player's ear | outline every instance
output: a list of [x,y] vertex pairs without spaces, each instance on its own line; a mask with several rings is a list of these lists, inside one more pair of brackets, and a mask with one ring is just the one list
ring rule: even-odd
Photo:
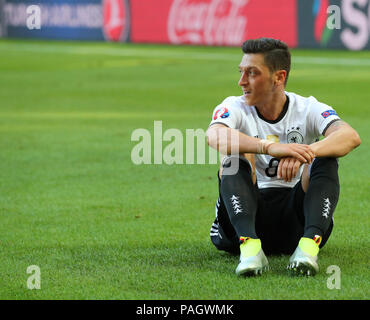
[[279,70],[275,72],[275,78],[274,82],[275,86],[277,86],[284,85],[285,83],[286,76],[287,74],[286,70]]

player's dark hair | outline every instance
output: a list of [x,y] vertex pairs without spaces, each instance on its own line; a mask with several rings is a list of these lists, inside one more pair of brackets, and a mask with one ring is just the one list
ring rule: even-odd
[[286,85],[288,78],[290,70],[291,61],[291,57],[288,46],[283,42],[279,40],[270,38],[260,38],[258,39],[251,39],[244,42],[242,46],[242,49],[245,54],[252,53],[262,53],[264,56],[264,60],[267,67],[269,68],[270,72],[274,72],[278,70],[285,70],[286,74],[285,85]]

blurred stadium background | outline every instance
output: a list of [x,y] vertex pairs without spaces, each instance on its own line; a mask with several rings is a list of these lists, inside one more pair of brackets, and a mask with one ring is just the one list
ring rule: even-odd
[[[370,1],[364,0],[99,0],[0,0],[0,298],[5,299],[369,299],[368,239],[370,178],[368,160],[370,156],[369,147]],[[154,120],[163,121],[163,129],[176,128],[183,132],[187,129],[207,128],[214,107],[229,95],[239,95],[237,66],[241,56],[240,45],[244,40],[263,36],[282,39],[293,49],[293,67],[287,89],[305,96],[312,95],[331,106],[360,133],[363,142],[360,148],[341,160],[341,198],[335,215],[336,227],[320,258],[321,272],[313,279],[294,279],[286,277],[285,268],[288,257],[273,257],[270,262],[273,271],[261,278],[242,280],[235,277],[234,271],[238,258],[215,251],[208,237],[217,195],[216,165],[134,165],[129,157],[132,149],[131,133],[139,127],[153,132]],[[342,273],[341,290],[330,290],[327,285],[326,267],[338,264]],[[28,290],[26,268],[35,264],[41,269],[41,290]]]
[[[7,37],[76,40],[112,41],[139,43],[162,43],[231,46],[239,46],[243,40],[262,36],[278,38],[284,41],[292,48],[328,48],[358,50],[369,49],[369,18],[368,1],[344,0],[311,0],[307,1],[289,0],[276,1],[270,0],[257,1],[253,0],[123,0],[0,0],[0,35]],[[41,23],[35,24],[35,19]]]

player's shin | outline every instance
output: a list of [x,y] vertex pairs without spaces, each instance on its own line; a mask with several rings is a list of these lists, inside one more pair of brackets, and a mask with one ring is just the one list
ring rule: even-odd
[[[258,200],[256,187],[254,185],[251,165],[244,157],[240,156],[235,159],[235,155],[225,159],[223,163],[223,169],[221,183],[221,194],[231,222],[240,240],[240,261],[235,271],[237,275],[257,275],[268,269],[268,261],[263,251],[260,239],[258,239],[255,228],[255,221],[257,210],[257,206]],[[234,163],[237,159],[238,170],[232,167],[232,163]]]
[[332,226],[332,217],[339,198],[339,189],[338,166],[337,158],[317,158],[313,163],[310,172],[310,179],[308,189],[305,196],[304,203],[305,227],[303,236],[300,240],[298,245],[295,251],[289,260],[288,270],[293,274],[298,275],[314,275],[319,271],[318,258],[319,249],[327,240],[330,234]]
[[316,158],[311,167],[310,174],[309,186],[305,196],[304,203],[305,226],[304,231],[304,237],[312,239],[317,235],[323,237],[327,232],[331,226],[333,214],[339,198],[339,193],[340,189],[338,173],[338,163],[336,158]]
[[252,180],[252,173],[251,166],[247,160],[241,157],[237,159],[239,168],[235,171],[232,167],[233,160],[232,157],[238,157],[236,156],[232,156],[226,158],[223,162],[223,169],[221,181],[221,194],[231,222],[239,238],[244,237],[257,238],[255,227],[255,220],[257,208],[257,195],[255,187]]

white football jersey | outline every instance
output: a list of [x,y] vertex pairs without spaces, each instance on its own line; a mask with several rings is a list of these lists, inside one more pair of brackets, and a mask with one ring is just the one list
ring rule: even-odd
[[[275,142],[284,143],[291,143],[310,144],[319,140],[320,136],[324,134],[329,125],[334,121],[340,119],[333,108],[323,103],[318,102],[313,96],[307,98],[290,92],[285,92],[288,98],[283,110],[278,119],[272,121],[264,119],[255,107],[246,105],[244,96],[232,96],[227,98],[219,105],[215,108],[210,125],[220,123],[253,137],[270,140]],[[279,160],[268,155],[262,154],[255,154],[255,163],[257,180],[259,188],[277,187],[293,187],[299,180],[303,170],[303,165],[300,170],[296,177],[289,183],[277,178],[277,168]]]

